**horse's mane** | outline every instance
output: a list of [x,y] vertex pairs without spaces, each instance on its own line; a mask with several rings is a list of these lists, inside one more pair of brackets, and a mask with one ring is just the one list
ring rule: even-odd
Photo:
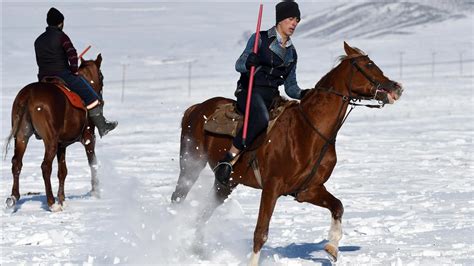
[[[327,73],[316,83],[315,87],[316,87],[320,86],[322,82],[328,78],[332,73],[335,68],[343,61],[347,58],[348,58],[348,55],[342,55],[338,56],[335,62],[335,63],[329,72]],[[356,47],[351,47],[359,53],[363,55],[367,55],[365,52],[360,49]]]
[[[338,56],[336,62],[337,63],[338,63],[337,65],[348,57],[348,55],[340,55],[342,56]],[[360,49],[356,47],[351,47],[355,50],[362,55],[365,55],[363,56],[368,55],[365,52]]]
[[89,66],[89,65],[94,64],[94,60],[83,60],[82,58],[79,68],[83,68]]

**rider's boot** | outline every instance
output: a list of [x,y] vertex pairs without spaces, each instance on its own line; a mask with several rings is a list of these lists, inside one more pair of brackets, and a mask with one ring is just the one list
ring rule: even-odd
[[229,182],[230,176],[233,170],[232,163],[231,163],[233,159],[237,156],[229,152],[227,152],[223,159],[218,162],[217,166],[213,169],[215,176],[216,179],[220,184],[224,186],[228,186]]
[[92,120],[94,124],[97,128],[99,132],[100,137],[102,137],[112,130],[118,125],[117,121],[107,121],[103,115],[103,105],[97,105],[97,106],[89,110],[88,111],[89,118]]

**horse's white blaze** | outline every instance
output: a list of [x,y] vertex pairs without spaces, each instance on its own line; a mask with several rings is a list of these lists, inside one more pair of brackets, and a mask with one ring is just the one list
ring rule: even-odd
[[340,220],[336,220],[332,218],[331,226],[329,231],[328,238],[329,242],[337,247],[338,247],[339,242],[342,237],[342,227],[341,222]]
[[249,266],[258,266],[259,259],[260,255],[260,251],[256,253],[252,252],[250,259]]

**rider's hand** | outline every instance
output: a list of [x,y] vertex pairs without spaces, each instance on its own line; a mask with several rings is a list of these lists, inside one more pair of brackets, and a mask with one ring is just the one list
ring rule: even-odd
[[252,52],[252,53],[249,54],[245,63],[246,68],[250,70],[251,66],[259,67],[258,66],[260,65],[260,61],[257,54]]

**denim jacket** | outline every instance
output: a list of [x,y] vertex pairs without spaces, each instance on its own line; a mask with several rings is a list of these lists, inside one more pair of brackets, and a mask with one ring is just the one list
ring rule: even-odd
[[[280,43],[281,38],[277,31],[275,26],[266,31],[262,31],[261,34],[262,38],[259,39],[259,48],[258,55],[261,65],[262,66],[257,67],[254,78],[255,82],[255,86],[277,88],[284,83],[285,91],[290,98],[301,99],[301,90],[296,81],[296,73],[297,53],[290,39],[287,41],[286,48],[283,48]],[[248,83],[249,70],[244,66],[248,56],[252,51],[255,40],[255,34],[253,34],[248,41],[246,48],[236,62],[235,67],[237,71],[241,73],[241,77],[240,82],[249,84]],[[262,43],[264,43],[267,47],[262,47]]]

